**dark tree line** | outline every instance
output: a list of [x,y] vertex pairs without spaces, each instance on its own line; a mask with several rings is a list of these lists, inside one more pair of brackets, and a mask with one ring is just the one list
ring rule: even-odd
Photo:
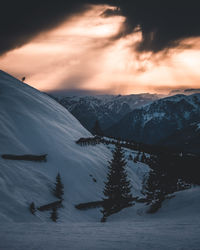
[[18,155],[8,154],[4,154],[0,156],[4,159],[13,160],[22,160],[31,161],[42,162],[46,162],[47,160],[47,154],[39,155],[29,155],[31,154],[23,155]]
[[[136,143],[135,142],[119,141],[113,138],[108,139],[98,136],[100,137],[82,138],[82,141],[86,141],[81,145],[95,145],[101,143],[103,143],[107,145],[110,144],[138,151],[133,160],[135,163],[140,162],[145,163],[150,166],[151,170],[148,177],[145,181],[143,187],[143,191],[150,206],[149,212],[151,213],[155,212],[162,206],[162,202],[171,194],[177,191],[185,189],[190,188],[192,184],[200,185],[200,156],[198,155],[188,153],[184,153],[160,147]],[[104,205],[109,207],[111,204],[105,200]],[[146,156],[147,152],[150,156]],[[130,156],[128,160],[132,160]]]
[[77,143],[77,144],[81,146],[86,146],[90,145],[94,146],[98,144],[102,143],[102,141],[101,137],[97,136],[93,137],[85,138],[81,138],[75,142]]
[[[112,137],[108,135],[106,135],[99,133],[101,134],[95,134],[100,137],[101,137],[101,139],[100,143],[109,144],[113,144],[120,143],[121,147],[124,147],[132,150],[144,152],[146,153],[155,155],[160,154],[167,152],[171,154],[176,155],[182,153],[185,155],[189,154],[191,155],[195,155],[195,153],[192,153],[175,148],[159,145],[146,144],[141,142],[139,142],[132,140],[125,140],[121,138],[117,137]],[[94,135],[94,137],[90,137],[91,141],[93,140],[91,139],[95,137]],[[95,144],[90,143],[92,144],[90,145],[97,145],[94,143]],[[84,139],[88,139],[86,138],[81,138]],[[198,155],[200,156],[199,152]]]
[[[116,145],[120,145],[122,147],[138,151],[138,154],[134,158],[134,162],[137,163],[138,161],[143,162],[150,166],[152,169],[156,169],[155,164],[159,164],[164,171],[171,175],[175,176],[180,179],[187,183],[200,184],[200,173],[199,169],[200,163],[200,155],[198,155],[169,150],[168,148],[164,148],[155,146],[141,144],[133,142],[119,141],[116,139],[106,139],[100,136],[96,137],[84,138],[79,139],[76,143],[82,146],[91,145],[95,145],[100,143]],[[146,157],[145,153],[151,154],[151,157]]]
[[164,147],[153,145],[151,145],[140,143],[133,141],[129,141],[121,140],[120,138],[108,137],[110,136],[106,137],[106,138],[101,135],[94,135],[96,136],[85,138],[81,138],[75,142],[81,146],[86,146],[91,145],[95,146],[97,144],[102,143],[106,145],[112,144],[115,145],[119,145],[122,147],[141,152],[144,152],[150,154],[158,154],[166,152],[166,151],[172,154],[176,154],[175,155],[180,153],[180,151],[174,150]]
[[156,212],[161,206],[166,197],[174,192],[189,188],[190,188],[192,184],[200,184],[199,164],[200,164],[198,157],[188,157],[181,155],[179,157],[166,153],[164,154],[160,154],[155,156],[151,156],[148,160],[148,163],[151,169],[148,178],[144,181],[143,192],[148,200],[150,205],[151,205],[149,211],[151,213]]

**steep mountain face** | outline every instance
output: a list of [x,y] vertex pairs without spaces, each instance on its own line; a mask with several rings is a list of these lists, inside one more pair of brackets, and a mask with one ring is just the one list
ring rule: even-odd
[[181,130],[192,124],[194,122],[200,121],[200,94],[194,94],[189,96],[182,95],[178,95],[158,100],[153,102],[153,103],[139,109],[134,110],[128,114],[123,118],[116,124],[110,128],[106,130],[106,134],[127,139],[132,139],[140,142],[152,144],[159,144],[161,141],[170,136],[178,130]]
[[76,97],[67,97],[58,99],[59,103],[68,109],[81,123],[81,124],[91,132],[97,119],[98,120],[102,129],[106,129],[116,123],[124,116],[128,113],[135,109],[143,106],[150,103],[155,100],[159,99],[160,96],[152,94],[140,94],[136,95],[129,95],[123,96],[119,95],[117,96],[111,95]]
[[[47,95],[36,90],[0,70],[0,136],[1,140],[0,147],[0,155],[4,154],[32,154],[34,155],[47,154],[47,162],[14,161],[4,159],[0,156],[0,195],[1,199],[0,214],[0,221],[20,222],[35,221],[50,221],[49,216],[49,212],[37,212],[34,217],[29,211],[29,206],[31,202],[35,203],[36,207],[47,204],[56,200],[52,192],[57,174],[59,171],[64,187],[64,195],[63,208],[58,211],[59,221],[100,221],[101,214],[99,210],[84,212],[75,209],[74,205],[79,203],[100,200],[102,197],[102,193],[107,172],[107,163],[111,157],[111,153],[109,149],[102,145],[81,147],[74,142],[81,137],[88,137],[92,135],[63,107]],[[148,168],[145,164],[134,164],[133,161],[128,163],[128,172],[133,186],[132,191],[135,195],[140,193],[142,179],[143,175]]]

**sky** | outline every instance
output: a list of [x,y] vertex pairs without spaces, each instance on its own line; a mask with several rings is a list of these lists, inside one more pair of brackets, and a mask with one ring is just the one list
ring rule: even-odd
[[131,1],[127,0],[99,1],[62,1],[58,2],[45,0],[42,2],[29,0],[29,3],[20,0],[10,8],[9,2],[3,4],[3,11],[0,17],[0,68],[18,78],[26,77],[25,82],[43,91],[65,91],[69,93],[79,94],[83,93],[90,94],[126,94],[150,92],[166,94],[173,89],[200,88],[200,22],[196,2],[174,1],[157,1]]

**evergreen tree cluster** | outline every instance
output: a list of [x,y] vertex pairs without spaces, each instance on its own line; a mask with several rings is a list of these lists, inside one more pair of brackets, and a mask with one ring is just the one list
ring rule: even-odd
[[[87,139],[82,143],[85,145],[95,145],[99,143],[110,144],[138,151],[137,155],[133,158],[134,163],[142,162],[150,166],[151,170],[148,178],[144,183],[144,191],[146,188],[146,195],[148,199],[152,205],[152,211],[156,211],[162,204],[162,201],[170,194],[176,191],[182,190],[191,187],[192,184],[200,184],[200,173],[199,169],[200,163],[200,156],[193,154],[183,153],[172,151],[168,149],[160,147],[124,141],[118,141],[115,139],[111,139],[100,137],[96,141],[95,137],[93,138]],[[131,158],[133,156],[129,156],[129,160],[133,160]],[[147,152],[150,156],[146,156]]]
[[144,152],[142,152],[138,151],[137,155],[135,156],[133,160],[135,164],[136,163],[138,162],[147,163],[148,162],[148,158],[146,156]]
[[125,168],[126,164],[126,162],[124,158],[124,154],[120,146],[121,145],[117,145],[114,152],[113,153],[113,157],[108,167],[107,181],[105,183],[105,187],[103,192],[105,197],[104,200],[102,213],[103,215],[102,222],[106,221],[106,218],[110,215],[119,211],[124,208],[132,205],[132,200],[131,187],[130,182],[127,177],[127,173]]
[[[164,200],[168,195],[180,190],[186,189],[191,187],[190,178],[185,178],[182,170],[179,164],[172,158],[166,155],[161,154],[156,156],[151,156],[148,163],[151,168],[148,178],[144,180],[143,192],[151,205],[149,211],[151,213],[156,212],[161,206]],[[183,169],[185,167],[182,165]]]

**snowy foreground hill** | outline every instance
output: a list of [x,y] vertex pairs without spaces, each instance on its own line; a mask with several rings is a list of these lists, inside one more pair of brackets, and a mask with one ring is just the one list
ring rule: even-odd
[[[200,221],[199,217],[200,205],[200,191],[198,187],[177,193],[175,198],[165,201],[161,209],[155,215],[145,214],[146,206],[139,203],[116,214],[109,217],[107,223],[100,223],[101,213],[99,208],[82,211],[78,210],[73,206],[79,203],[100,200],[102,196],[102,192],[107,171],[107,161],[111,159],[111,152],[109,148],[101,145],[81,147],[74,142],[81,137],[87,137],[91,134],[64,108],[54,100],[5,73],[0,70],[0,154],[47,154],[47,162],[12,161],[0,158],[0,249],[5,250],[17,249],[21,250],[34,249],[134,249],[138,250],[159,249],[200,249]],[[35,216],[29,212],[29,204],[33,201],[37,207],[55,201],[55,198],[51,192],[58,172],[60,172],[64,187],[64,207],[59,209],[58,214],[59,218],[57,223],[51,222],[49,211],[43,212],[37,211]],[[132,192],[134,196],[140,196],[142,179],[149,169],[147,165],[128,160],[130,153],[134,156],[135,152],[126,150],[126,156],[128,161],[127,171],[132,185]]]

